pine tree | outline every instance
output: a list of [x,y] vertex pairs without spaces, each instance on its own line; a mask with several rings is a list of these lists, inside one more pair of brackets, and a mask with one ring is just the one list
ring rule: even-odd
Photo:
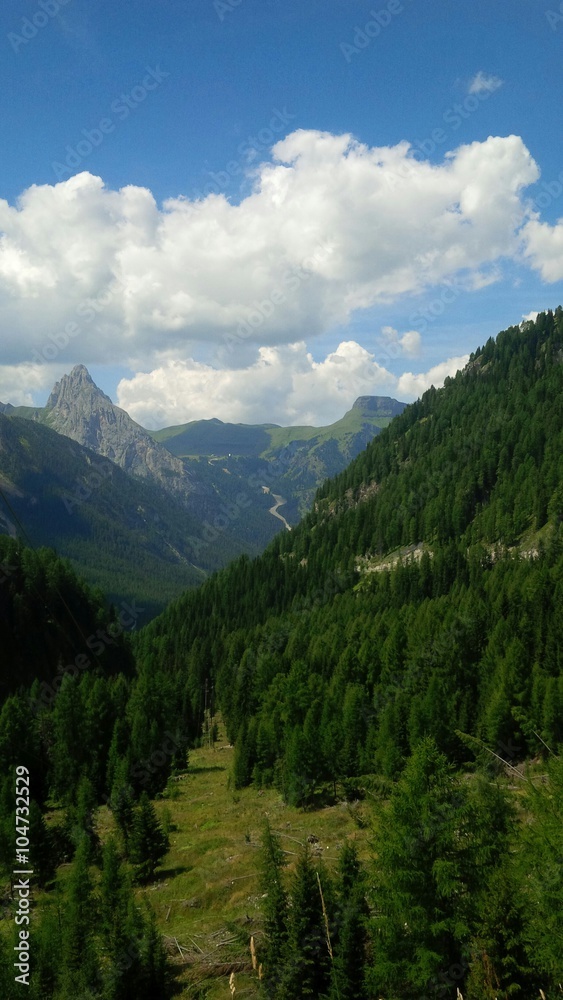
[[129,776],[129,765],[127,757],[122,757],[116,764],[115,773],[109,801],[109,805],[112,811],[122,836],[125,849],[127,852],[134,811],[134,795]]
[[93,885],[89,870],[89,846],[86,840],[82,840],[78,846],[69,882],[63,917],[62,962],[62,971],[63,991],[65,998],[71,995],[74,988],[74,996],[80,996],[81,990],[85,991],[96,985],[98,978],[98,967],[94,939],[96,909],[94,904]]
[[145,918],[143,936],[140,947],[140,965],[141,971],[140,980],[134,1000],[165,1000],[169,996],[167,963],[161,935],[157,928],[154,912],[150,909]]
[[70,838],[76,848],[83,839],[88,844],[90,861],[92,861],[99,842],[94,826],[94,815],[96,804],[96,794],[93,784],[85,774],[81,776],[76,793],[76,802],[67,808],[67,822]]
[[378,858],[374,884],[373,902],[377,910],[372,926],[377,944],[369,977],[372,990],[412,1000],[413,995],[430,991],[446,969],[463,962],[463,943],[468,937],[467,921],[468,889],[466,879],[470,863],[467,857],[468,833],[468,811],[464,786],[454,778],[451,767],[432,739],[426,738],[415,749],[391,797],[389,811],[381,816],[377,848]]
[[262,909],[264,918],[264,932],[265,940],[263,960],[265,989],[268,996],[275,997],[277,984],[286,955],[288,928],[288,901],[282,878],[282,872],[284,864],[284,857],[278,838],[272,833],[268,820],[264,825],[262,841],[260,877],[260,888],[263,895]]
[[332,969],[330,1000],[365,1000],[365,973],[368,909],[365,897],[365,877],[358,860],[357,853],[353,845],[345,843],[340,856],[337,886],[336,934],[334,936],[334,961]]
[[298,859],[291,884],[288,929],[287,956],[277,996],[278,1000],[302,1000],[307,997],[318,998],[328,990],[330,979],[330,957],[327,944],[325,920],[318,881],[307,843]]
[[550,989],[555,992],[559,983],[563,983],[563,957],[560,943],[563,938],[563,757],[551,758],[547,770],[547,784],[539,786],[527,784],[525,803],[530,819],[522,830],[523,852],[519,860],[521,884],[527,904],[527,938],[529,942],[528,958],[532,966],[543,975],[542,987],[547,995]]
[[129,844],[129,858],[136,868],[136,876],[140,882],[148,881],[154,874],[156,867],[169,849],[169,842],[157,818],[156,813],[147,793],[143,792],[134,814]]

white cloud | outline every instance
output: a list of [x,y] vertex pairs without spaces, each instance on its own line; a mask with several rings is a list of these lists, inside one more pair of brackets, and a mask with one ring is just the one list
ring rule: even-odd
[[559,219],[554,226],[547,223],[542,223],[538,220],[532,220],[523,228],[523,234],[525,241],[525,255],[532,266],[539,271],[544,281],[553,282],[563,279],[563,219]]
[[395,387],[396,379],[376,361],[375,356],[354,341],[343,342],[322,361],[315,361],[303,342],[275,347],[261,347],[257,361],[243,368],[219,369],[193,361],[171,361],[150,372],[138,373],[131,379],[123,379],[118,385],[118,403],[143,425],[153,427],[175,424],[213,416],[226,421],[249,423],[268,421],[283,424],[327,424],[339,418],[359,395],[386,394]]
[[385,326],[381,329],[384,340],[388,346],[392,346],[396,347],[395,356],[401,352],[408,356],[415,357],[419,355],[421,346],[421,336],[419,332],[415,330],[408,331],[401,336],[397,330],[390,326]]
[[529,322],[535,322],[539,313],[538,311],[532,311],[522,316],[522,320],[524,323]]
[[369,148],[349,136],[298,130],[273,147],[272,160],[256,167],[253,192],[236,206],[217,194],[195,203],[179,196],[158,206],[149,190],[129,185],[116,192],[105,188],[102,180],[85,172],[57,185],[34,186],[25,191],[15,207],[0,200],[0,316],[3,364],[17,364],[30,360],[34,351],[51,361],[127,364],[136,369],[160,365],[164,359],[193,357],[196,343],[224,345],[224,339],[244,328],[252,348],[309,339],[347,321],[356,310],[451,281],[455,275],[497,277],[500,259],[518,254],[517,229],[528,217],[521,191],[538,178],[539,170],[519,136],[493,137],[448,152],[441,165],[418,161],[405,141],[393,147]]
[[407,372],[400,376],[397,383],[398,398],[413,399],[418,397],[432,385],[436,388],[442,386],[445,378],[454,376],[457,371],[464,368],[469,360],[469,355],[450,358],[431,368],[428,372],[416,374]]
[[493,92],[503,85],[503,81],[499,78],[493,75],[486,74],[480,70],[470,82],[468,89],[469,94],[491,93]]
[[37,395],[51,389],[54,384],[65,372],[65,366],[58,366],[46,365],[42,367],[29,363],[24,363],[16,365],[0,365],[0,401],[4,403],[10,403],[17,406],[22,405],[29,406],[36,405]]
[[407,373],[397,378],[376,361],[376,356],[352,340],[341,344],[323,360],[316,363],[303,342],[277,347],[262,347],[257,362],[235,370],[220,370],[192,361],[170,362],[150,372],[140,373],[129,379],[123,379],[118,386],[118,403],[141,424],[152,428],[183,423],[213,416],[228,422],[258,423],[266,420],[284,425],[295,424],[321,426],[338,420],[359,395],[390,395],[407,402],[416,398],[431,385],[440,386],[447,375],[452,375],[467,363],[468,357],[452,358],[422,374]]

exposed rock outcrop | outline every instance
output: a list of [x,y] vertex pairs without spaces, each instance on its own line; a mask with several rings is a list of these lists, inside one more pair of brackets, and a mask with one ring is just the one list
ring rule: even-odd
[[54,386],[42,416],[43,421],[53,429],[114,462],[125,471],[137,477],[153,479],[168,491],[180,498],[186,498],[193,490],[192,481],[182,462],[156,441],[122,409],[112,403],[111,399],[96,386],[85,366],[77,365]]

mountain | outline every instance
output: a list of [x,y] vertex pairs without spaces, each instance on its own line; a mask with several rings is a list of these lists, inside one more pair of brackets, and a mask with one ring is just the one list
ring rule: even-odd
[[[68,558],[89,583],[102,588],[113,601],[137,600],[144,609],[141,622],[154,615],[186,588],[201,583],[208,574],[243,552],[257,555],[279,530],[287,528],[285,495],[291,485],[288,468],[295,470],[303,460],[297,443],[288,448],[283,439],[274,444],[263,428],[254,429],[212,421],[199,421],[200,447],[210,426],[215,434],[212,444],[217,452],[220,434],[242,453],[218,459],[205,454],[189,459],[172,454],[109,399],[95,384],[84,365],[78,365],[55,385],[44,408],[2,406],[0,413],[0,485],[9,504],[0,503],[0,533],[27,538],[34,546],[49,545]],[[348,417],[333,426],[342,430],[342,442],[361,433],[374,433],[357,419],[352,428]],[[307,447],[326,445],[330,438],[330,429],[307,428],[313,435]],[[256,430],[262,435],[260,448],[268,447],[271,458],[260,457],[256,435],[251,449],[240,446]],[[325,467],[317,463],[316,480],[308,474],[312,489],[323,476]],[[305,429],[295,428],[293,441],[302,441]],[[345,464],[344,455],[339,452],[338,469]],[[359,418],[357,405],[352,412]]]
[[[152,480],[185,503],[196,517],[213,508],[213,502],[232,504],[238,494],[247,497],[254,521],[254,532],[258,546],[266,545],[280,525],[268,515],[271,505],[266,498],[272,493],[284,507],[283,520],[294,526],[308,509],[317,488],[325,479],[340,472],[393,417],[403,411],[405,404],[388,397],[360,397],[341,419],[326,427],[230,424],[211,418],[151,432],[145,430],[96,386],[85,366],[77,365],[55,385],[44,408],[4,406],[6,414],[28,418],[46,425],[109,459],[133,476]],[[233,528],[233,536],[238,538],[238,526]]]
[[109,397],[96,386],[84,365],[77,365],[54,386],[42,415],[42,421],[54,430],[76,441],[115,463],[126,472],[134,476],[151,479],[178,498],[187,500],[194,488],[189,474],[181,461],[173,457],[168,450],[162,447],[122,409],[113,404]]
[[[563,722],[551,718],[549,701],[541,702],[551,678],[563,698],[562,625],[556,611],[563,600],[562,524],[563,520],[563,309],[507,330],[475,352],[465,369],[403,410],[340,475],[321,486],[312,509],[293,532],[279,534],[260,558],[251,563],[244,558],[175,603],[143,632],[141,651],[153,665],[164,636],[178,642],[178,663],[195,641],[209,650],[208,665],[231,737],[246,742],[245,782],[255,775],[292,775],[293,726],[311,724],[311,747],[323,743],[319,727],[335,727],[327,749],[345,739],[349,711],[348,762],[341,764],[343,774],[361,774],[377,760],[380,772],[391,776],[422,733],[434,736],[447,754],[464,755],[455,728],[489,739],[497,748],[511,740],[521,754],[538,752],[537,732],[548,742],[563,742]],[[306,797],[329,765],[320,753],[302,790]],[[220,641],[207,625],[215,608],[222,608]]]
[[193,421],[186,424],[151,432],[154,439],[164,445],[174,455],[188,460],[195,457],[205,457],[208,461],[225,463],[230,470],[244,477],[262,477],[272,493],[282,494],[287,504],[283,512],[293,525],[308,509],[317,488],[326,479],[340,472],[394,417],[402,412],[406,404],[390,398],[365,396],[357,399],[350,410],[339,420],[326,427],[298,426],[281,427],[274,424],[250,425],[225,423],[217,419]]
[[229,424],[216,419],[202,420],[153,432],[146,431],[96,386],[85,366],[77,365],[55,385],[44,408],[4,406],[4,414],[38,422],[109,459],[131,476],[155,483],[184,505],[191,515],[211,532],[219,531],[251,555],[261,550],[280,529],[296,525],[309,506],[317,488],[328,477],[340,472],[391,419],[402,411],[405,404],[386,397],[360,397],[345,416],[328,427],[280,427],[274,424],[253,425]]
[[[32,553],[11,539],[1,539],[0,638],[4,642],[0,718],[0,873],[7,886],[14,865],[13,832],[16,824],[22,860],[31,840],[34,860],[36,961],[30,974],[33,995],[65,997],[79,986],[92,996],[132,994],[141,999],[200,989],[224,997],[228,986],[251,997],[425,998],[556,997],[563,979],[563,617],[563,308],[503,332],[475,352],[464,370],[399,414],[343,472],[320,487],[311,511],[293,531],[282,531],[256,560],[245,555],[178,599],[158,618],[129,638],[134,616],[114,613],[77,583],[52,553]],[[34,451],[23,420],[3,416],[4,452]],[[0,981],[10,984],[14,959],[0,934]],[[28,826],[13,794],[15,775],[23,800],[31,793]],[[60,436],[27,422],[46,447]],[[138,913],[139,894],[151,897],[153,912]],[[132,961],[123,965],[124,945],[133,941]],[[95,454],[67,439],[67,446],[91,457]]]
[[102,589],[116,603],[137,600],[144,609],[142,621],[152,616],[183,589],[201,582],[207,574],[244,549],[223,534],[210,542],[204,540],[201,521],[190,515],[181,502],[147,479],[135,479],[113,463],[43,425],[29,420],[0,414],[0,488],[7,502],[0,502],[0,533],[21,537],[34,547],[50,546],[69,559],[87,582]]

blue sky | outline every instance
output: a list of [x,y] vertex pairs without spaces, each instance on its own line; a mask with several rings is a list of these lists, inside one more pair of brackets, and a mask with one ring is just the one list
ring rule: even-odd
[[[563,94],[563,13],[536,0],[518,0],[506,6],[480,0],[366,3],[355,0],[145,0],[119,5],[101,0],[23,0],[0,11],[1,87],[0,235],[0,400],[43,403],[51,383],[76,362],[86,363],[102,387],[143,423],[155,425],[214,415],[224,419],[328,422],[339,417],[356,395],[371,392],[413,398],[431,381],[437,382],[490,335],[562,300],[563,258],[560,111]],[[400,155],[378,158],[374,150],[395,148],[406,143]],[[255,325],[245,325],[264,301]],[[271,147],[290,136],[280,153]]]

